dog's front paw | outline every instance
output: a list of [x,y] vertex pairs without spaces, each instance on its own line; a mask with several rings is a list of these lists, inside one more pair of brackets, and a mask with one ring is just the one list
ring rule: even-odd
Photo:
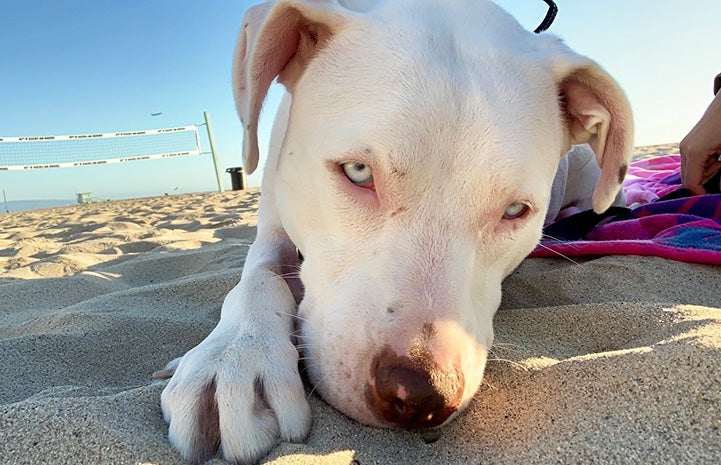
[[279,338],[269,339],[267,335],[225,338],[212,334],[178,361],[171,362],[162,373],[168,374],[174,370],[173,376],[161,395],[161,405],[164,417],[169,424],[169,440],[186,459],[200,463],[219,454],[226,460],[235,463],[248,464],[256,462],[270,451],[279,441],[300,441],[308,434],[311,418],[310,409],[298,371],[298,353],[290,341]]

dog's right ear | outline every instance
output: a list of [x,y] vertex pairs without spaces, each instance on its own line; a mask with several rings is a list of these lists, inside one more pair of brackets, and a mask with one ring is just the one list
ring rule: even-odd
[[596,213],[601,213],[611,206],[621,186],[630,162],[633,150],[633,120],[630,105],[623,91],[613,78],[604,71],[598,64],[586,57],[574,52],[554,36],[542,34],[539,39],[553,75],[556,81],[562,119],[565,127],[565,143],[563,154],[570,150],[572,145],[588,143],[595,154],[596,160],[601,170],[601,175],[595,186],[592,201],[593,208]]
[[237,44],[233,69],[233,84],[236,106],[244,128],[243,159],[244,170],[249,174],[256,169],[259,156],[257,129],[259,114],[269,86],[276,77],[292,93],[293,87],[309,62],[344,22],[343,9],[335,0],[278,0],[260,4],[247,10]]

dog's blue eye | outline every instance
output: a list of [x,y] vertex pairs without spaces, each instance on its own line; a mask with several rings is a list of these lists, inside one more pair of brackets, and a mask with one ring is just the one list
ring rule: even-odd
[[352,183],[361,187],[373,187],[373,177],[372,170],[365,164],[358,162],[348,162],[341,165],[346,176]]
[[521,217],[528,211],[528,207],[526,204],[519,202],[514,202],[509,205],[504,212],[503,219],[516,219]]

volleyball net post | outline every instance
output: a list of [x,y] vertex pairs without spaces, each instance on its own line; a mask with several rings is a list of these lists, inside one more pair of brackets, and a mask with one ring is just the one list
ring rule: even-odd
[[216,177],[219,192],[223,192],[224,190],[221,178],[221,173],[217,157],[215,146],[214,138],[214,134],[212,128],[211,117],[207,110],[203,112],[211,153],[213,161]]

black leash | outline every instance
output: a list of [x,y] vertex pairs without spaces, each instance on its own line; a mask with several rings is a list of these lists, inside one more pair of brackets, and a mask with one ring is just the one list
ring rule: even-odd
[[558,7],[553,0],[543,0],[548,6],[548,10],[544,19],[538,27],[534,31],[534,33],[539,33],[548,30],[554,21],[558,11]]

